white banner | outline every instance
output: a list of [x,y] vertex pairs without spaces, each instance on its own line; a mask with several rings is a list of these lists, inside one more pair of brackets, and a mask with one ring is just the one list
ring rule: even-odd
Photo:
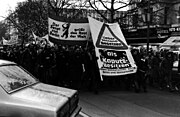
[[88,17],[90,28],[92,35],[93,43],[95,46],[95,48],[96,54],[99,59],[98,58],[98,63],[101,75],[109,76],[113,76],[130,74],[134,73],[137,71],[137,67],[132,56],[122,32],[118,23],[106,24],[102,22],[96,20],[90,17]]
[[48,18],[49,26],[49,37],[57,40],[66,41],[87,41],[89,39],[90,31],[89,27],[89,23],[75,23],[63,22],[55,20],[51,18]]

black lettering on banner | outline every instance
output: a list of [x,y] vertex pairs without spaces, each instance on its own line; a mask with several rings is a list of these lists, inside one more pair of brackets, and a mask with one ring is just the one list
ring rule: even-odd
[[56,37],[59,37],[58,31],[60,30],[59,24],[58,24],[54,22],[50,25],[50,30],[51,30],[49,34]]
[[[128,48],[127,44],[122,41],[113,31],[110,27],[110,26],[104,23],[101,28],[99,34],[97,38],[96,45],[97,48],[112,49],[128,49]],[[110,35],[106,35],[104,34],[105,30],[106,28],[108,32],[109,30]]]
[[87,34],[88,34],[86,30],[83,28],[76,28],[69,34],[71,34],[70,37],[73,38],[87,38]]
[[128,60],[126,52],[124,51],[109,50],[105,49],[99,49],[100,56],[100,60],[104,63],[103,64],[102,68],[105,69],[122,69],[131,67],[130,61]]

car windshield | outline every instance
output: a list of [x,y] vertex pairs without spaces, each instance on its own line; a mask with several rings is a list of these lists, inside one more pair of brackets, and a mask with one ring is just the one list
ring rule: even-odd
[[4,65],[6,66],[1,66],[0,69],[0,83],[2,87],[6,90],[6,92],[10,93],[22,88],[33,84],[37,82],[37,80],[33,78],[33,76],[31,75],[23,69],[20,67],[16,65]]

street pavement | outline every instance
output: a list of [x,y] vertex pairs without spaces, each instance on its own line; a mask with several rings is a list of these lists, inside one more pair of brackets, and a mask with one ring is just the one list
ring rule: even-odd
[[180,117],[180,93],[174,93],[166,91],[162,91],[157,89],[151,88],[149,88],[147,93],[142,92],[140,93],[136,93],[132,91],[118,90],[104,90],[100,91],[97,95],[91,92],[85,91],[80,91],[80,102],[79,104],[82,108],[82,112],[88,117],[89,114],[89,117]]

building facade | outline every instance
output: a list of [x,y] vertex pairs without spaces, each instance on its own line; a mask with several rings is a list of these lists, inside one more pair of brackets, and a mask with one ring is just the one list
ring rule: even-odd
[[[180,1],[178,0],[148,0],[135,0],[133,1],[137,4],[132,4],[134,5],[130,6],[130,10],[135,9],[137,10],[131,14],[128,15],[129,21],[128,25],[129,24],[128,28],[124,29],[124,34],[128,44],[133,45],[145,45],[147,42],[147,33],[149,29],[149,41],[150,45],[158,45],[164,42],[169,37],[173,35],[180,35]],[[149,27],[148,29],[147,23],[148,1],[149,3]]]

